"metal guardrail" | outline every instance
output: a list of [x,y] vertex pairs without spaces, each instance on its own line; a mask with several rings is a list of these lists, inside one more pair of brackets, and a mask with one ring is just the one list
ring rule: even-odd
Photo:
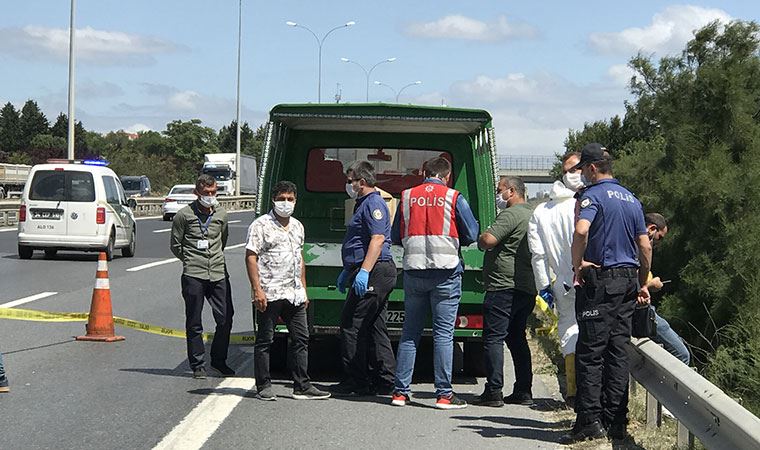
[[[137,206],[134,211],[135,216],[139,217],[152,216],[158,216],[162,215],[162,208],[164,197],[146,198],[134,198],[137,202]],[[256,195],[247,195],[243,196],[222,196],[218,197],[221,206],[229,211],[253,209],[255,205]],[[20,200],[6,200],[0,201],[0,227],[17,225],[18,221],[18,212]]]
[[[633,338],[628,347],[628,352],[631,374],[660,404],[668,409],[688,431],[679,428],[678,441],[680,447],[693,445],[693,439],[689,434],[696,436],[707,449],[760,449],[760,419],[741,406],[713,384],[685,365],[657,344],[649,339],[637,339]],[[650,414],[648,405],[647,418],[659,421],[660,414]]]
[[500,170],[505,171],[529,172],[548,173],[557,162],[557,156],[519,155],[510,155],[508,156],[498,156],[498,166]]

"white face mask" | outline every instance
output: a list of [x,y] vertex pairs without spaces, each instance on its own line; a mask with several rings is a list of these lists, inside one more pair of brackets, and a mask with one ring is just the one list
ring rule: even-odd
[[294,210],[295,204],[294,202],[286,201],[274,201],[274,212],[279,216],[284,218],[289,217],[293,214]]
[[578,173],[571,173],[569,172],[564,174],[562,180],[565,186],[569,189],[576,192],[583,188],[586,183],[584,182],[582,174]]
[[216,207],[219,203],[216,197],[217,196],[199,196],[198,200],[200,204],[206,208]]
[[505,209],[509,207],[508,201],[504,199],[502,194],[503,193],[499,192],[496,197],[496,206],[498,210]]
[[355,199],[357,198],[358,194],[353,188],[352,184],[347,182],[345,186],[346,192],[350,198]]

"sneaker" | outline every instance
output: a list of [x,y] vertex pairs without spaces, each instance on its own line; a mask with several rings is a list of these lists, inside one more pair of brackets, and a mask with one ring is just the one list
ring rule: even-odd
[[481,394],[475,402],[475,405],[481,406],[492,407],[500,407],[504,406],[504,402],[502,394],[500,391],[486,391]]
[[331,393],[337,397],[350,397],[361,396],[374,395],[374,391],[368,386],[358,386],[351,382],[342,382],[328,387],[328,389]]
[[467,403],[463,400],[457,397],[454,393],[451,393],[447,395],[438,396],[435,406],[436,408],[441,409],[449,410],[456,409],[462,409],[467,407]]
[[618,423],[617,424],[613,423],[608,427],[607,434],[610,440],[625,440],[629,436],[627,432],[627,428],[626,424],[622,424]]
[[606,438],[607,434],[599,420],[596,420],[581,427],[577,422],[568,433],[560,437],[560,444],[567,445],[587,440]]
[[193,369],[193,378],[198,379],[206,379],[207,377],[206,369],[203,366]]
[[533,401],[532,394],[528,393],[518,392],[514,392],[511,394],[503,398],[504,403],[509,404],[525,405],[528,406],[533,405]]
[[411,401],[410,400],[410,396],[408,394],[404,394],[396,391],[394,393],[393,391],[391,405],[396,406],[405,406],[407,402]]
[[227,366],[225,362],[213,362],[209,365],[217,371],[222,375],[226,377],[234,376],[235,375],[235,371],[228,366]]
[[310,400],[327,399],[332,395],[328,392],[322,391],[315,387],[311,385],[307,388],[302,390],[296,390],[294,389],[292,397],[297,400]]
[[257,390],[257,396],[260,400],[269,401],[273,401],[277,400],[277,399],[271,385],[267,385]]
[[9,386],[7,385],[3,385],[5,386],[0,386],[0,393],[8,393],[9,391]]

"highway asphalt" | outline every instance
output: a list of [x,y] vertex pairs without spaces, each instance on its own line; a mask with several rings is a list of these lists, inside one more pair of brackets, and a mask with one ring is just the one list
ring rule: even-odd
[[[394,448],[414,446],[420,448],[556,448],[560,430],[540,408],[513,405],[500,409],[471,406],[459,411],[441,411],[431,408],[435,400],[429,373],[421,374],[413,390],[414,405],[403,408],[390,407],[388,397],[373,397],[350,400],[298,401],[288,398],[291,389],[283,373],[274,388],[281,397],[275,402],[263,402],[253,397],[252,346],[231,346],[229,364],[239,369],[236,377],[226,379],[213,375],[206,380],[193,380],[187,366],[184,340],[116,327],[127,340],[111,344],[74,341],[73,337],[84,333],[84,322],[54,323],[0,319],[0,345],[11,386],[10,394],[0,394],[0,449],[91,449],[153,448],[160,443],[167,448]],[[170,223],[156,219],[139,219],[137,252],[134,258],[116,257],[108,264],[114,315],[180,330],[184,325],[183,303],[180,294],[180,263],[171,261],[168,245]],[[40,294],[38,298],[14,307],[39,310],[81,312],[89,311],[97,259],[96,253],[60,252],[55,259],[46,260],[40,251],[30,260],[19,260],[16,253],[16,232],[0,230],[0,306]],[[252,334],[250,290],[243,262],[245,232],[253,217],[252,212],[230,213],[230,237],[226,254],[234,295],[233,334]],[[456,377],[454,389],[470,402],[483,390],[483,378]],[[315,384],[326,387],[339,378],[340,368],[325,364],[312,370]],[[317,361],[334,361],[335,342],[314,343],[311,357]],[[554,397],[536,377],[534,395],[551,403]],[[211,313],[207,307],[204,313],[204,329],[213,331]],[[512,377],[511,361],[506,353],[506,375]],[[513,381],[505,380],[507,392]]]

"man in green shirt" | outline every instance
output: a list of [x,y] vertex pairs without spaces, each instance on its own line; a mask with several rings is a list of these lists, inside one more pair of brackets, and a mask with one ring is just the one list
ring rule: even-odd
[[[526,233],[533,209],[525,202],[525,185],[521,179],[513,177],[502,177],[498,183],[497,208],[501,211],[492,225],[478,238],[479,249],[484,250],[483,275],[486,292],[483,305],[484,324],[483,337],[487,381],[485,388],[478,401],[479,405],[499,407],[505,403],[531,405],[532,401],[532,372],[531,355],[525,333],[527,320],[535,305],[536,293]],[[503,345],[505,341],[512,355],[516,379],[512,394],[503,398]]]
[[230,283],[227,275],[224,252],[228,235],[228,221],[226,211],[218,205],[216,197],[217,188],[216,179],[205,174],[198,178],[194,192],[199,198],[177,212],[173,220],[170,244],[171,252],[183,263],[183,271],[181,279],[182,293],[185,302],[187,347],[189,364],[193,372],[194,378],[205,379],[206,375],[204,359],[205,349],[202,337],[202,311],[205,298],[211,304],[216,327],[210,354],[211,358],[211,366],[225,376],[231,376],[236,373],[226,365],[232,323],[233,309]]

